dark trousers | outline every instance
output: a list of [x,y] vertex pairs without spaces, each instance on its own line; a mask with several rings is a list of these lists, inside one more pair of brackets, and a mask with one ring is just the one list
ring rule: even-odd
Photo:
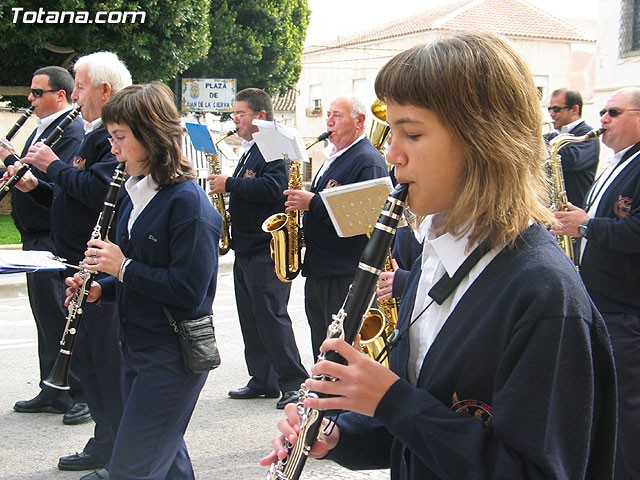
[[[71,392],[52,388],[45,385],[41,382],[48,377],[58,355],[61,340],[66,322],[66,311],[63,306],[65,286],[60,271],[43,271],[26,274],[28,297],[33,316],[36,323],[38,339],[38,350],[40,377],[40,387],[47,396],[51,403],[65,410],[69,409],[73,403],[72,397],[79,396],[79,381],[74,372],[70,370],[69,381],[72,387]],[[49,235],[29,236],[22,234],[23,250],[53,251],[54,245]]]
[[311,337],[314,356],[318,355],[320,346],[326,338],[327,328],[332,321],[332,315],[337,313],[342,306],[346,298],[353,275],[308,277],[305,284],[305,309],[307,317],[311,330]]
[[615,480],[640,479],[640,458],[638,454],[640,443],[640,315],[606,313],[602,312],[611,339],[616,367],[618,394],[618,434],[617,439],[615,472],[614,476]]
[[117,337],[117,311],[115,303],[103,302],[101,304],[87,303],[82,316],[71,363],[77,367],[84,393],[95,423],[94,435],[83,448],[86,453],[106,461],[109,459],[122,413],[122,402],[120,355]]
[[208,373],[190,375],[185,373],[179,344],[150,346],[136,351],[130,350],[125,340],[123,351],[123,370],[125,401],[121,424],[118,431],[111,461],[108,467],[111,480],[187,480],[195,478],[191,463],[183,437]]
[[291,284],[280,281],[275,274],[273,261],[268,253],[249,256],[236,256],[233,269],[236,303],[245,346],[245,359],[250,377],[249,387],[256,390],[274,392],[278,391],[285,392],[299,389],[300,384],[309,376],[302,365],[291,322],[287,309]]

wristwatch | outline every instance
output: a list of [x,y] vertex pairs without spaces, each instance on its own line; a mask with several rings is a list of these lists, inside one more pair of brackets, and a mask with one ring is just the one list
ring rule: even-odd
[[586,238],[587,236],[588,229],[588,225],[591,219],[587,217],[578,227],[578,232],[580,236]]

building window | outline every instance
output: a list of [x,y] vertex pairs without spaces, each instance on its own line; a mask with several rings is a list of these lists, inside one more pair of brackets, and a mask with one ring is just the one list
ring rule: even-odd
[[534,75],[534,80],[536,88],[537,88],[540,100],[544,102],[548,100],[548,76],[544,75]]
[[309,92],[310,103],[307,109],[307,116],[318,116],[322,115],[322,85],[316,84],[318,85],[311,85]]
[[622,0],[621,5],[620,20],[621,18],[619,43],[620,45],[620,57],[627,57],[640,55],[640,0]]

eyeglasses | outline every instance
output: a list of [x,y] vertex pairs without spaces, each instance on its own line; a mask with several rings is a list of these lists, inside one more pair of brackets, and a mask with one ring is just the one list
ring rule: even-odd
[[640,111],[640,109],[624,109],[614,108],[610,108],[608,109],[602,109],[599,113],[601,117],[608,113],[611,118],[614,118],[620,115],[626,111]]
[[114,145],[117,146],[122,145],[126,137],[127,136],[120,136],[116,137],[108,137],[108,139],[111,145],[114,146]]
[[550,112],[558,113],[563,109],[569,109],[572,107],[570,106],[551,106],[547,108],[549,113]]
[[57,89],[53,89],[45,90],[38,88],[31,88],[30,91],[34,98],[41,98],[44,93],[55,92],[59,91]]
[[248,112],[240,111],[238,112],[233,112],[233,117],[236,118],[241,119],[247,115],[254,112]]

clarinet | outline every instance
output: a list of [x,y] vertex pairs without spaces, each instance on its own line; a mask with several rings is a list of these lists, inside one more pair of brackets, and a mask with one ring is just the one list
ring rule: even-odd
[[[81,261],[79,273],[82,278],[82,284],[76,291],[69,305],[65,329],[60,343],[61,347],[53,367],[48,377],[42,382],[48,386],[61,390],[69,390],[68,376],[70,362],[76,335],[78,331],[92,281],[97,273],[86,269]],[[115,170],[104,202],[103,209],[91,234],[91,239],[105,239],[109,231],[115,212],[117,197],[125,176],[124,163],[119,163]]]
[[[63,132],[69,124],[73,121],[80,111],[80,107],[75,107],[56,127],[54,131],[42,142],[49,147],[53,147],[60,138]],[[30,165],[26,163],[22,163],[20,166],[9,179],[0,183],[0,201],[5,197],[18,182],[30,169]]]
[[[385,262],[387,253],[404,209],[409,186],[405,184],[399,184],[390,194],[377,221],[373,232],[362,253],[357,270],[342,308],[332,316],[332,322],[328,327],[327,338],[343,338],[347,343],[352,343],[367,314],[374,295],[377,281]],[[300,417],[300,432],[297,442],[293,445],[286,441],[287,457],[271,465],[266,480],[295,480],[299,479],[312,446],[320,434],[324,411],[305,407],[302,402],[306,398],[317,398],[320,394],[312,392],[303,383],[299,392],[300,400],[297,406]],[[318,361],[328,360],[344,364],[345,360],[333,350],[318,355]],[[313,377],[318,379],[329,380],[321,377]]]
[[35,107],[31,106],[20,116],[14,125],[10,130],[5,137],[7,141],[10,141],[22,126],[30,115],[31,115]]

